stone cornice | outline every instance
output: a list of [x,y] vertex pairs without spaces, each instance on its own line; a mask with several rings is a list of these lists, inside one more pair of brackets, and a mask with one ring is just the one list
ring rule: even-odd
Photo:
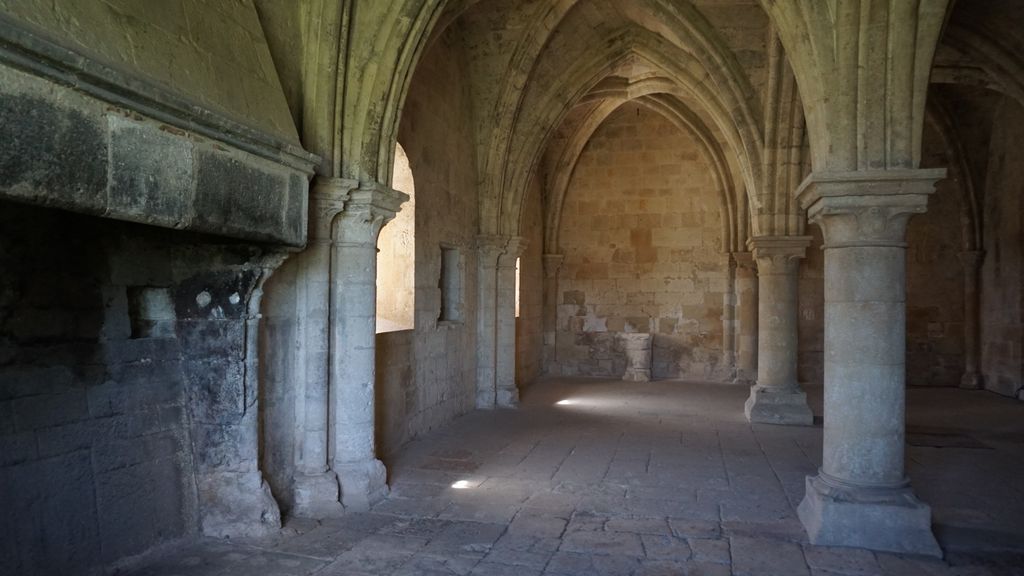
[[780,273],[794,273],[798,268],[800,260],[805,257],[807,248],[812,243],[812,236],[762,236],[750,238],[748,244],[754,258],[757,262],[759,273],[763,274]]

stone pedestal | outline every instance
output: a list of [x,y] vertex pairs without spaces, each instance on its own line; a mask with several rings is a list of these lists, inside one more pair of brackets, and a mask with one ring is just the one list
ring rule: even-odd
[[750,252],[739,252],[731,254],[736,265],[735,287],[737,311],[736,316],[738,324],[736,331],[737,372],[735,382],[739,384],[751,385],[756,382],[758,357],[757,358],[758,335],[758,282],[756,264]]
[[343,212],[335,219],[332,257],[331,314],[330,318],[332,351],[330,362],[331,403],[334,411],[332,426],[332,468],[338,476],[341,492],[341,502],[347,509],[366,510],[374,502],[387,494],[386,477],[383,465],[375,456],[375,330],[377,241],[381,228],[395,216],[407,195],[383,186],[372,184],[351,191]]
[[618,336],[625,354],[627,367],[623,376],[623,381],[642,382],[651,381],[651,369],[653,336],[647,333],[623,333]]
[[960,388],[977,390],[983,388],[983,380],[980,370],[979,358],[980,354],[980,294],[979,277],[984,255],[984,251],[976,250],[961,252],[960,257],[964,270],[964,352],[965,370],[960,383]]
[[758,325],[757,384],[753,386],[744,411],[748,420],[752,422],[789,425],[809,425],[813,423],[813,414],[807,404],[806,398],[797,381],[798,351],[798,277],[799,263],[811,242],[811,237],[753,237],[749,243],[758,267]]
[[295,461],[296,474],[293,480],[293,515],[318,518],[338,515],[344,510],[340,502],[337,476],[329,468],[328,456],[329,410],[329,335],[331,239],[335,219],[343,210],[350,191],[359,185],[356,181],[333,178],[317,177],[313,183],[309,206],[309,237],[306,249],[297,256],[296,316],[297,348],[293,386],[295,400],[296,432]]
[[812,221],[822,228],[825,244],[825,384],[823,464],[819,475],[808,480],[806,497],[797,510],[813,544],[867,547],[878,550],[934,555],[942,554],[930,530],[930,510],[913,496],[904,472],[905,426],[905,238],[907,221],[914,214],[926,212],[927,198],[946,170],[886,170],[839,173],[813,173],[802,185],[797,197]]
[[496,407],[509,408],[518,406],[519,398],[516,377],[516,269],[519,258],[528,244],[523,237],[511,237],[506,244],[505,251],[499,256],[497,270],[498,287],[497,291],[496,326]]
[[486,235],[477,237],[478,263],[477,358],[476,408],[481,409],[493,409],[497,404],[496,371],[497,345],[498,261],[508,241],[507,237]]

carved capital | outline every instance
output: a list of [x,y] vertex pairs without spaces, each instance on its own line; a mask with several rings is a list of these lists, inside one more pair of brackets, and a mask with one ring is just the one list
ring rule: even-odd
[[565,258],[565,256],[561,254],[544,254],[542,257],[545,277],[550,279],[556,277]]
[[757,263],[759,274],[795,274],[799,267],[799,261],[805,257],[807,248],[812,243],[812,238],[808,236],[763,236],[752,238],[747,242],[753,257]]
[[498,266],[506,268],[514,268],[519,257],[524,253],[528,243],[527,239],[519,236],[514,236],[509,238],[504,251],[499,257]]
[[480,266],[484,268],[497,268],[499,258],[504,251],[509,239],[507,236],[492,235],[481,235],[477,237],[477,247]]
[[395,217],[402,204],[409,200],[409,195],[378,183],[372,182],[361,186],[350,191],[343,211],[336,216],[333,225],[333,241],[335,245],[366,246],[375,247],[380,232],[384,225]]
[[358,182],[350,179],[332,178],[317,175],[314,179],[310,192],[309,207],[309,238],[311,242],[325,242],[330,240],[332,224],[337,215],[344,209],[345,203],[349,198],[350,191],[358,187]]
[[730,255],[730,266],[733,266],[737,269],[745,272],[756,273],[756,263],[751,252],[732,252]]
[[904,247],[907,223],[910,216],[926,212],[928,196],[933,193],[937,182],[946,177],[945,169],[916,170],[912,169],[813,173],[803,182],[797,192],[797,198],[802,207],[808,210],[808,219],[822,228],[826,248],[877,246]]

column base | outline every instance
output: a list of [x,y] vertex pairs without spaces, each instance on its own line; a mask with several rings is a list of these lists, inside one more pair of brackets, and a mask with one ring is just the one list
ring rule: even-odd
[[978,390],[983,389],[983,379],[981,374],[977,372],[966,372],[962,377],[959,387],[963,389]]
[[500,388],[497,390],[496,403],[497,407],[504,408],[516,408],[519,404],[519,393],[517,388],[506,389]]
[[751,392],[744,409],[746,418],[751,422],[784,425],[799,425],[808,426],[813,424],[813,414],[807,403],[806,394],[798,389],[781,389],[765,387],[756,385],[751,388]]
[[859,488],[831,481],[820,475],[806,478],[806,494],[798,508],[798,515],[808,534],[811,543],[815,545],[857,547],[880,551],[915,554],[942,557],[943,553],[931,530],[931,508],[916,498],[909,486],[890,488]]
[[354,511],[367,511],[375,504],[383,499],[388,495],[389,489],[386,482],[386,469],[382,462],[376,459],[366,461],[342,464],[334,466],[334,471],[337,475],[341,493],[341,503],[347,509]]
[[622,378],[623,381],[638,382],[647,382],[651,380],[651,370],[640,368],[627,368]]
[[269,486],[258,471],[240,473],[228,472],[218,472],[202,474],[197,479],[197,486],[200,496],[200,512],[201,530],[204,535],[219,538],[260,537],[275,533],[281,528],[279,508],[271,493]]
[[340,516],[345,511],[339,499],[339,486],[337,476],[332,471],[327,471],[321,474],[307,475],[297,475],[294,479],[294,506],[291,512],[294,516],[319,519]]

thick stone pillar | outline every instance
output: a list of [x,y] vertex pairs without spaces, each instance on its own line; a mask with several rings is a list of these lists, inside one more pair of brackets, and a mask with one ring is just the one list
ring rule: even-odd
[[852,546],[907,553],[942,555],[930,528],[930,508],[916,498],[904,473],[905,403],[905,279],[906,225],[911,215],[924,212],[935,182],[945,176],[945,170],[890,170],[811,174],[798,191],[798,200],[823,231],[825,259],[825,384],[823,464],[817,476],[807,478],[806,495],[797,510],[813,544]]
[[756,383],[758,358],[757,354],[758,338],[758,281],[756,265],[751,252],[739,252],[731,254],[736,266],[736,274],[735,285],[738,326],[736,332],[737,370],[736,383],[750,385]]
[[294,506],[292,513],[298,516],[321,518],[340,514],[343,510],[340,500],[337,476],[329,467],[328,455],[329,413],[329,353],[330,349],[329,326],[332,229],[335,219],[343,210],[350,191],[359,184],[355,181],[317,176],[310,194],[308,240],[306,249],[297,256],[296,316],[298,337],[292,387],[295,398],[295,471],[293,494]]
[[984,256],[984,252],[979,250],[961,252],[960,257],[964,270],[964,356],[965,370],[959,387],[967,389],[983,389],[983,380],[980,370],[980,271]]
[[497,267],[496,343],[496,403],[497,407],[510,408],[518,405],[519,397],[516,380],[516,268],[518,259],[526,248],[527,242],[523,237],[513,237],[507,242],[505,250],[498,258]]
[[492,236],[478,236],[478,309],[477,313],[478,323],[476,408],[481,409],[493,409],[497,404],[496,373],[497,343],[496,324],[498,280],[498,261],[508,241],[508,237]]
[[364,510],[387,494],[385,466],[375,457],[375,328],[377,241],[381,228],[395,216],[401,204],[409,198],[405,194],[377,184],[370,184],[351,191],[343,212],[335,219],[332,257],[330,333],[331,343],[330,368],[330,393],[334,416],[332,424],[332,467],[338,478],[341,490],[341,502],[347,509]]
[[800,388],[797,379],[798,353],[798,278],[799,264],[811,242],[811,238],[802,236],[752,238],[749,243],[758,268],[758,329],[757,380],[745,405],[745,416],[752,422],[793,425],[809,425],[813,423],[813,415],[807,404],[806,395]]
[[564,255],[558,254],[543,254],[544,277],[543,296],[543,328],[544,368],[546,372],[550,372],[551,368],[557,361],[556,345],[558,292],[558,274],[564,259]]

